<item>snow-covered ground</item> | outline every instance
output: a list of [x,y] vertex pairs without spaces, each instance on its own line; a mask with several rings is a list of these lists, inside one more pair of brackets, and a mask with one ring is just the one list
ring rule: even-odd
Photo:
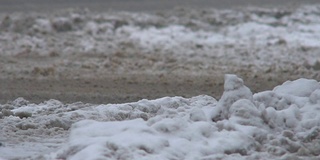
[[[62,71],[77,68],[94,69],[98,75],[108,72],[117,73],[131,72],[160,73],[169,73],[209,74],[217,70],[223,72],[244,70],[253,75],[280,71],[285,74],[308,75],[314,79],[301,79],[286,82],[269,91],[253,93],[244,84],[243,80],[234,75],[227,74],[225,78],[224,91],[220,99],[216,99],[210,95],[200,95],[192,98],[174,97],[166,97],[154,100],[142,100],[133,103],[96,105],[79,102],[65,104],[57,100],[50,100],[37,104],[32,103],[22,98],[0,105],[0,159],[43,159],[47,160],[66,159],[82,160],[106,159],[231,159],[320,159],[320,86],[319,82],[320,58],[320,5],[286,9],[248,8],[229,10],[200,9],[196,10],[182,8],[173,11],[154,13],[134,13],[120,12],[96,13],[85,10],[68,10],[60,13],[48,14],[41,13],[0,15],[1,22],[0,29],[0,62],[7,61],[0,69],[3,77],[15,78],[20,76],[12,73],[18,69],[21,76],[34,76],[38,73],[44,77]],[[31,63],[22,68],[19,63],[12,61],[11,57],[29,57],[60,57],[64,61]],[[69,58],[79,55],[86,56],[90,61],[80,62]],[[60,74],[52,76],[58,79],[66,75]],[[163,61],[156,60],[164,57],[171,57]],[[118,59],[106,58],[115,55]],[[91,57],[99,57],[91,61]]]
[[[134,50],[145,53],[182,54],[213,54],[209,51],[218,47],[235,48],[240,46],[254,48],[261,48],[269,46],[284,46],[288,48],[296,48],[308,50],[319,46],[320,30],[319,5],[289,9],[246,8],[235,10],[222,10],[208,9],[204,10],[178,9],[170,12],[149,14],[144,13],[111,12],[101,13],[97,13],[82,9],[72,9],[58,13],[49,14],[41,13],[28,14],[18,13],[8,15],[2,13],[1,16],[2,21],[1,26],[1,51],[2,55],[9,55],[32,54],[38,55],[69,54],[78,54],[82,53],[93,54],[109,54],[127,49]],[[229,53],[226,56],[236,55],[240,53]],[[261,53],[254,56],[262,56],[265,54]]]
[[[220,70],[236,72],[241,69],[249,69],[254,72],[277,71],[292,71],[296,74],[308,72],[310,68],[319,70],[320,61],[318,57],[320,44],[320,5],[284,9],[276,8],[243,8],[231,10],[202,9],[187,9],[183,8],[165,12],[151,13],[105,12],[93,12],[83,9],[71,9],[55,13],[33,13],[27,14],[19,13],[9,14],[0,14],[1,23],[0,28],[0,47],[1,57],[24,57],[28,56],[61,57],[61,61],[51,64],[40,64],[36,65],[32,63],[26,66],[18,66],[8,63],[2,67],[2,74],[10,77],[10,71],[22,70],[21,75],[34,71],[50,69],[56,73],[83,64],[84,68],[96,68],[96,72],[104,70],[119,72],[138,72],[142,70],[147,73],[163,73],[165,69],[175,73],[188,72],[199,73],[199,69],[205,72]],[[68,57],[74,57],[86,54],[88,60],[80,62]],[[96,56],[107,57],[90,60]],[[142,57],[135,61],[134,57]],[[235,68],[229,71],[225,68]],[[320,75],[313,75],[314,79]],[[164,62],[160,59],[169,59]]]

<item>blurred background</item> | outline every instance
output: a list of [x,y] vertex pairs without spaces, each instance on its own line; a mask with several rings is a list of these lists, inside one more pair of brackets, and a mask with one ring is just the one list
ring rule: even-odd
[[0,12],[14,12],[19,11],[23,12],[32,11],[47,11],[59,9],[81,7],[89,8],[90,10],[103,11],[109,10],[138,11],[156,11],[169,10],[177,7],[208,8],[229,8],[243,6],[279,7],[283,6],[284,7],[301,5],[302,4],[311,4],[320,3],[320,0],[53,0],[55,1],[49,0],[0,0]]

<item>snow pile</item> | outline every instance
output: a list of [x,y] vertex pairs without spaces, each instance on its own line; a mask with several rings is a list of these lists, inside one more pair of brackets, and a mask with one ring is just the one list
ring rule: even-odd
[[1,137],[5,138],[3,141],[5,146],[0,148],[1,155],[11,157],[4,153],[4,149],[9,147],[13,140],[12,134],[21,135],[38,135],[50,133],[53,138],[62,134],[66,135],[70,128],[70,134],[66,144],[60,144],[59,151],[45,150],[46,154],[38,156],[33,155],[30,159],[75,159],[79,160],[102,159],[297,159],[301,158],[316,159],[320,158],[319,134],[320,130],[320,118],[319,114],[320,106],[320,83],[314,80],[302,79],[286,82],[270,91],[266,91],[254,94],[244,84],[243,80],[234,75],[226,75],[223,95],[219,101],[209,96],[199,96],[187,99],[180,97],[166,97],[154,100],[142,100],[134,103],[99,105],[94,105],[79,103],[65,105],[58,101],[51,100],[38,105],[29,103],[21,98],[10,104],[2,105]]

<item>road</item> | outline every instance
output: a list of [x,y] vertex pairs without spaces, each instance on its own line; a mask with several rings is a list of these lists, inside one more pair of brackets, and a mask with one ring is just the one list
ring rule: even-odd
[[207,7],[220,8],[230,8],[242,6],[247,6],[276,7],[292,7],[303,4],[311,4],[320,3],[320,0],[254,0],[54,0],[56,1],[48,0],[0,0],[0,12],[14,12],[19,11],[19,12],[42,11],[49,11],[62,9],[67,8],[75,8],[79,7],[88,8],[94,11],[105,11],[109,10],[122,11],[154,11],[169,10],[178,7],[188,7],[197,8],[202,7],[209,8]]

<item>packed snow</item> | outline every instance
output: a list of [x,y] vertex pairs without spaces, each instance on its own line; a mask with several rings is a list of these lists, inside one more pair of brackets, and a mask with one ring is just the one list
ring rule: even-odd
[[[300,79],[293,81],[288,81],[272,90],[253,94],[244,84],[243,80],[235,75],[225,75],[224,93],[219,101],[212,97],[206,95],[202,95],[190,98],[176,97],[166,97],[154,100],[142,100],[134,103],[97,105],[79,103],[69,104],[63,104],[56,100],[50,100],[40,104],[32,104],[22,98],[18,98],[13,102],[1,105],[2,110],[0,155],[5,158],[24,157],[29,156],[29,159],[45,159],[50,160],[61,159],[80,160],[109,159],[191,159],[300,159],[320,159],[320,136],[320,118],[319,114],[320,106],[320,83],[315,80],[305,79]],[[46,136],[45,140],[40,138]]]

